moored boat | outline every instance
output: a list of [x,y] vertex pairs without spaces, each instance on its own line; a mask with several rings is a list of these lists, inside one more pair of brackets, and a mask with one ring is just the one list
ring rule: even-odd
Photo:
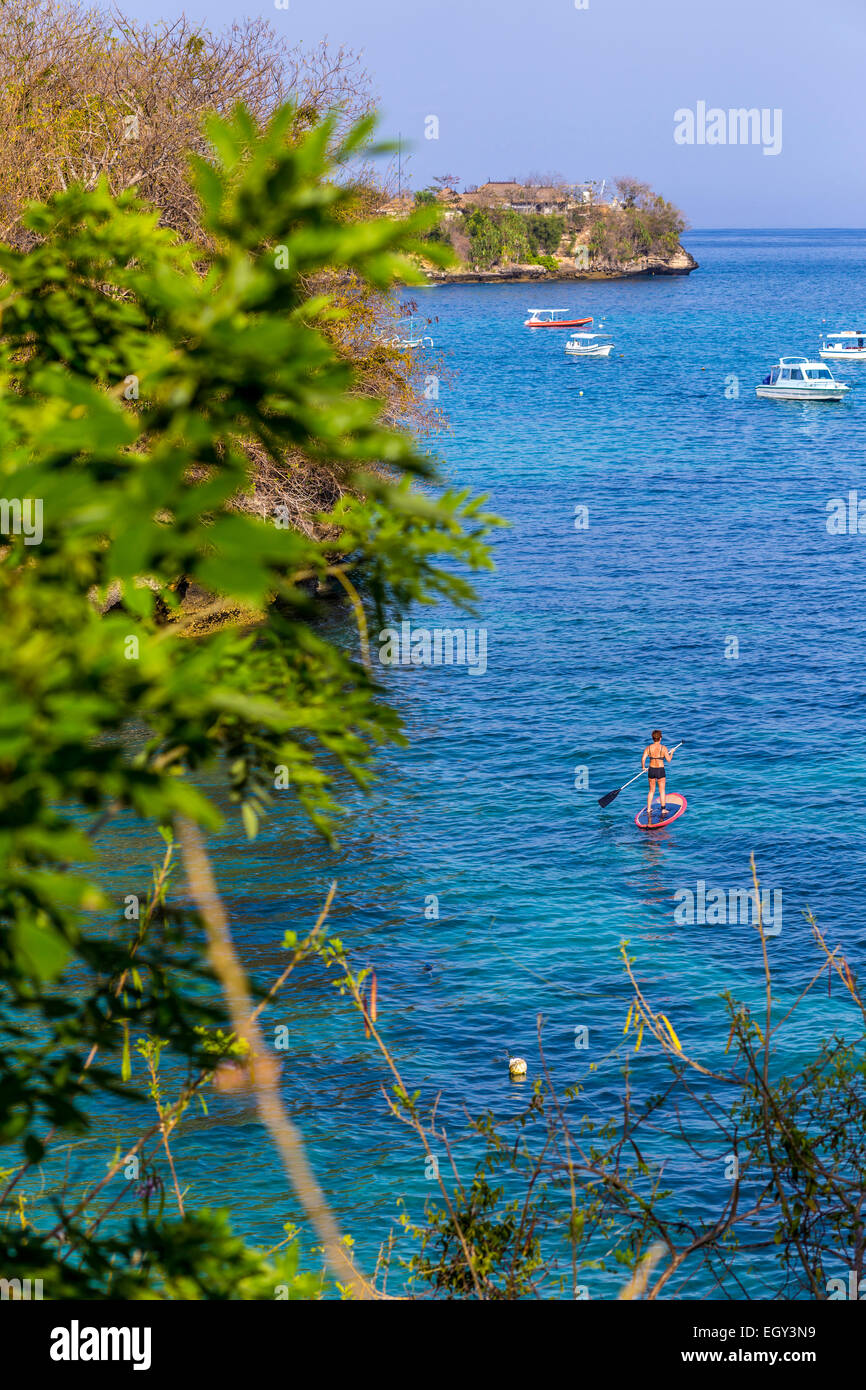
[[414,350],[420,347],[432,348],[434,344],[431,336],[423,333],[419,328],[413,315],[396,321],[394,327],[399,331],[392,336],[380,339],[388,346],[404,350]]
[[756,395],[760,398],[791,400],[830,401],[841,401],[850,388],[835,379],[829,367],[823,362],[817,362],[801,356],[781,357],[778,363],[756,388]]
[[566,354],[579,357],[607,357],[611,352],[613,345],[612,339],[605,334],[586,332],[574,332],[570,336],[565,346]]
[[592,317],[578,318],[563,318],[554,316],[568,313],[565,309],[532,309],[528,310],[530,317],[524,322],[524,326],[535,328],[582,328],[590,325],[593,321]]
[[825,334],[819,354],[822,359],[829,360],[849,361],[866,360],[866,331],[845,330],[840,332]]

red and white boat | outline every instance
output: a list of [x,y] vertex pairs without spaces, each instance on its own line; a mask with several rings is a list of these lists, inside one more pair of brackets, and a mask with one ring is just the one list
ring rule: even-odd
[[525,321],[524,326],[535,328],[565,328],[572,329],[584,327],[593,323],[592,317],[580,318],[571,318],[555,317],[568,311],[564,309],[543,309],[533,308],[529,310],[530,317]]

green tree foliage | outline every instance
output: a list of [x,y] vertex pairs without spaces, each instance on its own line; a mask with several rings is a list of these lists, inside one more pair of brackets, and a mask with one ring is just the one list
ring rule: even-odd
[[528,238],[536,254],[551,254],[557,251],[566,227],[566,218],[559,214],[527,214],[524,219]]
[[494,215],[482,209],[475,209],[466,216],[464,229],[470,240],[470,263],[482,269],[490,268],[499,262],[502,252],[502,239]]
[[558,247],[565,228],[565,219],[558,215],[523,214],[511,209],[483,209],[477,208],[464,216],[464,230],[470,240],[470,259],[473,264],[485,269],[510,264],[546,263],[541,256],[549,257]]
[[554,1275],[551,1262],[543,1258],[542,1239],[557,1227],[557,1204],[546,1185],[535,1191],[538,1175],[533,1169],[532,1152],[522,1133],[535,1117],[535,1106],[517,1118],[518,1139],[510,1144],[503,1139],[490,1113],[471,1123],[470,1129],[481,1137],[486,1147],[468,1186],[456,1183],[448,1205],[432,1200],[425,1204],[424,1223],[414,1224],[405,1208],[401,1213],[401,1226],[417,1247],[411,1257],[402,1261],[411,1288],[431,1290],[438,1297],[463,1299],[477,1297],[490,1301],[540,1296],[547,1279],[549,1292]]
[[597,212],[590,224],[588,242],[593,259],[616,261],[626,261],[648,255],[665,255],[677,249],[679,239],[687,224],[679,209],[652,191],[649,185],[624,176],[615,182],[620,206],[603,213]]
[[[351,275],[380,292],[418,278],[408,257],[445,254],[421,240],[434,215],[423,207],[406,220],[352,220],[350,191],[331,172],[370,144],[369,119],[340,137],[331,119],[298,136],[292,108],[284,107],[260,136],[245,109],[207,127],[215,158],[195,160],[194,182],[214,251],[206,266],[132,194],[77,186],[26,212],[33,250],[0,250],[2,335],[0,346],[0,469],[4,497],[40,503],[45,531],[40,545],[14,530],[0,539],[0,1136],[9,1160],[40,1161],[49,1128],[67,1136],[84,1130],[93,1092],[133,1093],[125,1076],[130,1035],[154,1035],[197,1067],[215,1066],[206,1040],[225,1018],[202,964],[198,921],[156,903],[147,935],[126,940],[121,909],[101,884],[91,833],[105,817],[127,809],[157,828],[181,816],[213,828],[219,812],[194,781],[203,768],[218,769],[253,835],[279,768],[289,769],[289,790],[323,833],[331,836],[338,807],[331,785],[333,769],[366,786],[377,744],[400,738],[398,721],[365,663],[321,637],[312,621],[311,581],[334,576],[375,616],[441,597],[466,605],[473,592],[462,570],[489,564],[484,539],[491,521],[468,493],[432,492],[433,469],[408,438],[382,425],[379,404],[361,391],[324,331],[343,310],[305,288],[319,276]],[[5,1267],[41,1269],[63,1233],[78,1253],[65,1280],[87,1297],[103,1294],[108,1260],[120,1289],[136,1249],[139,1289],[200,1287],[205,1297],[236,1297],[237,1278],[260,1288],[261,1265],[204,1213],[167,1225],[135,1221],[113,1245],[88,1232],[88,1216],[60,1208],[53,1236],[7,1222],[3,1236]],[[249,440],[272,462],[300,449],[307,459],[337,462],[353,489],[322,519],[327,545],[231,505],[249,483]],[[190,641],[177,605],[180,575],[259,617]],[[98,601],[119,591],[123,602],[103,615]]]
[[449,247],[451,242],[447,227],[441,222],[442,206],[435,189],[431,188],[425,188],[414,193],[414,202],[416,207],[434,208],[437,212],[437,219],[433,224],[423,235],[426,241],[436,242]]

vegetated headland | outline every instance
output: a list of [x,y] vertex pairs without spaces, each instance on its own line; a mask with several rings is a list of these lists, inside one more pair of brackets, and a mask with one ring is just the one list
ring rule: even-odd
[[441,208],[440,222],[427,237],[451,247],[459,263],[444,270],[433,265],[426,268],[431,283],[474,283],[560,279],[600,279],[660,275],[687,275],[698,265],[679,242],[687,223],[681,211],[642,182],[628,176],[616,179],[605,202],[606,181],[572,184],[557,178],[493,181],[458,192],[456,176],[444,175],[433,180],[433,186],[392,197],[378,210],[390,216],[404,216],[414,205],[435,204]]

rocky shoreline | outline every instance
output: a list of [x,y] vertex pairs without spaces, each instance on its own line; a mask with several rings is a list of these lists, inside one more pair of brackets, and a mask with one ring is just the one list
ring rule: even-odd
[[430,284],[478,284],[511,282],[586,281],[661,276],[686,276],[699,267],[699,263],[681,245],[676,251],[666,256],[655,254],[620,262],[605,260],[594,261],[589,268],[584,268],[568,257],[557,257],[558,265],[556,272],[536,264],[516,264],[484,271],[468,267],[446,271],[424,267]]

